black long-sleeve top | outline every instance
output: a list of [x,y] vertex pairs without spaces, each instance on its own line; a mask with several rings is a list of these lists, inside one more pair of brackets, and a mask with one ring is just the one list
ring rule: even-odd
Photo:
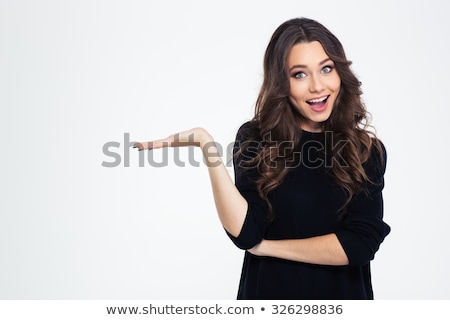
[[[275,215],[274,219],[268,219],[267,205],[257,192],[254,180],[258,175],[256,168],[245,168],[241,161],[245,158],[245,153],[234,160],[235,176],[235,184],[248,203],[248,211],[240,234],[236,238],[227,233],[237,247],[245,250],[253,247],[262,240],[299,239],[328,234],[335,233],[348,257],[349,264],[345,266],[333,266],[304,263],[270,257],[255,256],[246,251],[245,254],[237,299],[263,299],[267,300],[280,299],[374,299],[371,281],[370,262],[381,244],[390,231],[390,227],[383,221],[383,207],[382,190],[384,186],[384,174],[386,166],[386,151],[383,162],[374,146],[369,159],[363,166],[367,175],[373,183],[366,185],[368,192],[361,192],[353,197],[345,213],[338,212],[348,197],[329,172],[329,164],[324,153],[325,133],[314,133],[303,131],[300,143],[296,146],[299,162],[287,164],[293,167],[279,186],[268,195]],[[250,126],[248,122],[239,129],[236,137],[235,150],[250,138],[249,133]]]

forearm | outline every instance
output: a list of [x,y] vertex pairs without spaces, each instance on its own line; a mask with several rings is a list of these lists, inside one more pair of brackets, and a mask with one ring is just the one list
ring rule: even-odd
[[214,141],[211,138],[204,141],[200,144],[205,160],[207,164],[215,203],[219,218],[224,228],[232,235],[236,237],[238,236],[242,228],[247,212],[248,204],[244,197],[239,192],[231,178],[219,154],[218,150]]
[[348,265],[348,258],[339,241],[334,233],[325,235],[302,239],[274,240],[264,240],[249,251],[253,254],[261,256],[269,256],[289,260],[307,263],[326,265]]

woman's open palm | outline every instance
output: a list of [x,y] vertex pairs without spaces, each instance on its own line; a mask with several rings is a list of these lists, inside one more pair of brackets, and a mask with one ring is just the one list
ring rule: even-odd
[[197,127],[189,130],[179,132],[171,135],[165,138],[146,142],[138,142],[134,143],[134,147],[139,149],[139,151],[143,150],[164,148],[167,147],[197,146],[203,147],[206,143],[214,141],[211,136],[205,129]]

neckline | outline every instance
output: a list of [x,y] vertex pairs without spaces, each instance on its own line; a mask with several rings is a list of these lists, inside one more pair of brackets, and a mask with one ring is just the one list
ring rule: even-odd
[[325,131],[317,132],[313,132],[302,129],[301,130],[303,134],[316,135],[322,135],[326,132]]

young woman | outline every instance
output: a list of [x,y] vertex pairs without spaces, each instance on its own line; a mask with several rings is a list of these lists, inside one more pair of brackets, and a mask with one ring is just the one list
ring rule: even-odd
[[219,155],[212,136],[203,128],[196,128],[178,133],[164,139],[134,144],[139,150],[192,145],[201,147],[207,164],[215,202],[220,221],[231,239],[239,248],[246,250],[237,299],[373,299],[370,262],[391,228],[383,221],[383,193],[386,153],[383,145],[368,129],[367,112],[361,98],[360,83],[350,69],[350,64],[338,39],[320,23],[306,18],[296,18],[285,22],[277,28],[270,41],[264,57],[264,79],[256,104],[253,120],[242,125],[237,134],[234,159],[235,181],[231,179]]

